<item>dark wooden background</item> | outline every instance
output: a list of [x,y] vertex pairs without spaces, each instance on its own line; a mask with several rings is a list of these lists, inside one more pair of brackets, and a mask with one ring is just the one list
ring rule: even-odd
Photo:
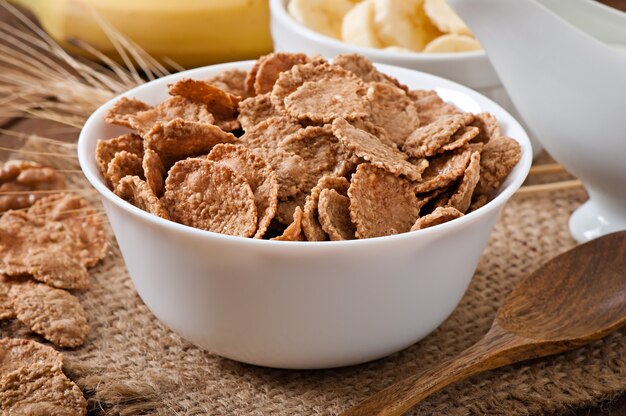
[[[18,131],[39,134],[44,134],[49,137],[60,138],[65,138],[72,141],[78,131],[64,128],[49,122],[23,118],[0,118],[0,128],[10,129],[14,131]],[[578,409],[574,409],[568,414],[571,416],[619,416],[626,415],[626,392],[610,401],[604,402],[597,406],[589,407]],[[626,11],[626,0],[602,0],[602,2],[610,6]],[[11,138],[0,133],[0,145],[6,147],[10,147]],[[0,21],[10,22],[11,18],[4,8],[0,7]],[[561,0],[565,2],[570,0]],[[0,153],[0,157],[4,156]]]

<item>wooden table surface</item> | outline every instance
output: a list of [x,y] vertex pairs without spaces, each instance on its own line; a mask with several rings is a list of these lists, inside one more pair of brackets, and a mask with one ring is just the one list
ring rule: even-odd
[[[49,122],[23,118],[11,118],[9,119],[0,117],[0,129],[10,129],[15,131],[44,134],[49,137],[71,139],[77,132],[70,129],[63,128],[59,129],[59,125]],[[605,402],[597,406],[589,407],[578,409],[574,409],[568,414],[571,416],[615,416],[626,415],[626,392],[610,401]],[[613,7],[626,11],[626,0],[603,0],[602,2]],[[0,5],[0,21],[11,21],[11,18],[6,11]],[[11,140],[9,137],[5,136],[0,133],[0,142],[5,148]],[[5,156],[0,151],[0,160],[4,160]]]

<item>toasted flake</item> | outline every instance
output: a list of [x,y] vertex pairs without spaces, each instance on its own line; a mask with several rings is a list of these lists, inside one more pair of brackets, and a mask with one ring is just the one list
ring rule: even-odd
[[4,253],[0,260],[0,272],[10,276],[16,276],[30,274],[36,279],[54,287],[72,289],[86,288],[89,284],[87,270],[83,260],[78,254],[82,249],[82,244],[76,234],[63,222],[39,219],[20,211],[9,211],[0,218],[0,252]]
[[179,118],[188,121],[209,124],[214,124],[216,121],[214,116],[204,103],[193,101],[182,96],[174,96],[160,103],[157,107],[147,110],[128,117],[129,124],[142,136],[149,132],[155,123],[159,122],[164,123]]
[[289,70],[295,65],[308,63],[309,59],[305,54],[299,53],[274,52],[264,56],[258,60],[259,64],[254,79],[254,90],[256,95],[263,94],[271,92],[273,87],[281,73]]
[[413,101],[416,106],[420,120],[421,126],[425,126],[437,120],[439,117],[453,115],[462,113],[454,105],[444,102],[434,90],[410,90],[408,95]]
[[406,160],[408,156],[398,150],[384,144],[375,136],[365,131],[359,129],[351,125],[343,119],[336,119],[332,125],[332,131],[341,141],[345,148],[352,151],[358,156],[374,165],[397,175],[404,175],[410,179],[416,181],[421,180],[421,173],[426,168],[425,164],[417,165],[412,164]]
[[291,197],[284,200],[279,200],[275,217],[275,220],[279,223],[284,225],[288,225],[292,223],[294,219],[294,213],[297,208],[303,209],[306,201],[307,193],[300,192],[295,195]]
[[341,195],[333,189],[324,189],[320,194],[318,203],[319,221],[323,229],[328,235],[332,241],[345,240],[354,239],[356,229],[350,218],[350,201],[348,197]]
[[63,355],[51,347],[31,340],[5,337],[0,339],[0,379],[17,370],[21,367],[28,367],[32,365],[45,363],[50,366],[51,371],[61,371],[63,367]]
[[217,144],[222,143],[235,143],[236,137],[230,133],[225,132],[215,125],[182,120],[184,119],[175,119],[165,123],[157,122],[145,136],[145,145],[146,149],[154,150],[160,157],[165,166],[170,166],[177,161],[186,158],[209,153],[212,148]]
[[217,118],[230,118],[234,116],[237,109],[240,98],[229,93],[203,80],[195,80],[188,78],[184,78],[174,83],[168,85],[169,93],[174,96],[181,96],[192,101],[201,103],[207,106],[208,110]]
[[143,170],[141,157],[133,153],[122,151],[116,153],[109,163],[105,177],[111,188],[115,188],[121,179],[126,176],[138,176],[143,177]]
[[420,123],[416,107],[403,90],[387,83],[371,83],[368,88],[366,97],[370,105],[371,119],[374,124],[383,128],[387,133],[389,138],[397,145],[401,147],[411,132],[418,128]]
[[303,186],[308,177],[305,167],[305,163],[302,158],[279,147],[279,143],[289,135],[302,129],[301,125],[287,117],[272,117],[259,123],[249,130],[240,138],[240,142],[246,146],[272,166],[276,174],[279,187],[278,197],[282,200],[295,196]]
[[107,178],[109,164],[117,153],[124,151],[134,154],[141,158],[144,146],[143,139],[139,136],[135,134],[125,134],[115,138],[104,140],[98,140],[96,148],[96,162],[103,177]]
[[474,139],[479,133],[479,128],[472,126],[462,126],[458,131],[454,133],[449,142],[443,146],[442,146],[441,150],[445,152],[446,151],[454,150],[460,148],[464,146]]
[[170,219],[169,215],[160,201],[146,182],[136,176],[128,176],[121,179],[114,191],[116,195],[138,208],[147,212],[165,219]]
[[366,83],[374,82],[378,83],[379,82],[388,84],[404,90],[408,90],[406,86],[400,84],[398,80],[378,71],[370,60],[361,55],[353,53],[339,54],[332,60],[332,65],[340,67],[354,74]]
[[41,283],[27,282],[12,285],[9,294],[18,319],[28,326],[32,331],[41,335],[58,346],[73,348],[82,345],[89,331],[86,314],[78,299],[65,290],[54,288]]
[[150,105],[139,100],[132,98],[122,97],[111,107],[110,107],[105,116],[105,120],[107,123],[114,124],[129,128],[133,128],[132,127],[129,121],[129,117],[152,108]]
[[257,221],[257,230],[253,238],[262,238],[275,214],[277,206],[278,186],[275,172],[269,164],[242,145],[224,144],[220,144],[215,146],[209,155],[207,159],[228,167],[238,174],[244,177],[251,189],[254,195],[254,200],[258,216]]
[[48,363],[38,363],[23,366],[3,377],[0,383],[0,413],[4,415],[53,416],[85,416],[87,411],[87,404],[79,387],[66,377],[65,374]]
[[208,83],[232,95],[243,98],[249,97],[245,90],[245,81],[247,74],[246,70],[236,69],[226,69],[228,70],[223,70],[212,76],[204,80]]
[[164,177],[166,173],[166,170],[158,153],[151,149],[146,149],[143,156],[142,163],[143,175],[145,178],[146,182],[152,191],[156,196],[160,195],[164,187]]
[[318,181],[323,175],[332,174],[338,176],[343,176],[353,169],[356,165],[351,156],[351,152],[347,151],[338,138],[334,136],[330,125],[326,125],[322,127],[312,126],[300,130],[286,137],[279,145],[280,148],[297,155],[303,159],[307,176],[306,180],[299,190],[307,193]]
[[406,140],[403,149],[406,154],[413,157],[430,157],[443,151],[442,147],[450,142],[453,136],[459,129],[465,125],[465,116],[461,114],[458,115],[446,116],[441,117],[432,123],[417,129],[410,134]]
[[4,163],[0,163],[0,213],[12,209],[19,209],[29,207],[39,199],[46,195],[46,191],[61,190],[66,188],[65,180],[62,175],[52,168],[43,166],[34,162],[19,160],[10,160]]
[[473,193],[480,177],[480,163],[481,155],[479,151],[474,151],[471,156],[469,164],[460,183],[450,198],[448,206],[452,207],[463,213],[467,211],[470,205]]
[[193,227],[220,233],[244,237],[250,237],[254,235],[257,227],[257,212],[254,201],[254,195],[245,178],[237,174],[228,167],[206,159],[197,158],[179,161],[172,167],[166,180],[165,191],[163,198],[172,220]]
[[452,207],[437,207],[433,212],[429,214],[419,218],[411,228],[411,231],[414,231],[438,225],[452,220],[463,216],[463,213]]
[[83,197],[68,193],[60,193],[41,199],[29,209],[28,215],[43,219],[59,221],[67,225],[78,237],[81,245],[80,255],[86,267],[92,267],[105,257],[108,246],[108,238],[102,222],[102,214],[97,212]]
[[484,146],[481,154],[480,165],[480,178],[475,190],[476,196],[487,195],[490,199],[496,191],[497,191],[511,171],[519,161],[521,157],[521,148],[518,142],[505,136],[490,139]]
[[409,231],[419,215],[420,207],[411,182],[386,171],[371,164],[362,164],[357,167],[356,172],[353,176],[348,192],[350,200],[350,214],[352,221],[356,226],[356,237],[361,238],[367,238],[392,235]]
[[[12,303],[8,295],[10,287],[10,283],[5,276],[0,275],[0,320],[15,319],[15,312],[12,306]],[[2,357],[1,348],[1,342],[0,345],[0,362]],[[2,340],[0,338],[0,343]]]
[[496,118],[492,114],[488,113],[480,113],[474,115],[474,119],[471,125],[476,127],[480,130],[478,134],[473,140],[473,142],[477,142],[486,143],[492,139],[496,139],[500,137],[501,133],[499,124]]
[[239,114],[238,119],[243,130],[247,132],[248,131],[257,124],[271,117],[279,115],[274,108],[271,102],[270,93],[259,95],[252,97],[246,99],[239,104]]
[[291,224],[286,228],[281,236],[273,238],[270,240],[283,241],[306,241],[302,229],[302,222],[303,212],[300,206],[297,206],[294,211],[293,216],[293,220]]
[[470,159],[472,152],[471,148],[467,147],[450,152],[447,152],[430,159],[429,165],[423,173],[423,177],[421,182],[415,184],[415,193],[421,193],[427,192],[447,186],[462,176],[465,171]]
[[302,227],[308,241],[324,241],[329,237],[322,227],[319,221],[318,207],[319,197],[320,193],[325,189],[332,189],[345,196],[350,185],[349,181],[345,177],[330,176],[328,175],[321,178],[311,192],[306,198],[303,215]]

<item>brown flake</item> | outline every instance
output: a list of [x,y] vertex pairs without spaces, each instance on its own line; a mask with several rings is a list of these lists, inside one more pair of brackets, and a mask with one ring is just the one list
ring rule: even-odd
[[471,155],[469,164],[463,175],[463,177],[459,185],[449,199],[448,206],[455,208],[462,213],[465,213],[468,209],[470,205],[473,193],[480,177],[480,165],[481,155],[479,151],[474,151]]
[[32,282],[12,284],[9,294],[18,319],[36,333],[41,335],[58,346],[72,348],[82,345],[89,331],[86,314],[78,299],[65,290],[50,287],[44,284]]
[[244,237],[250,237],[254,235],[257,227],[257,213],[254,201],[254,194],[245,179],[226,166],[204,159],[197,158],[179,161],[172,167],[166,180],[165,191],[163,199],[172,219],[182,224],[205,230],[226,234]]
[[328,238],[327,234],[322,227],[319,221],[318,206],[320,193],[325,189],[332,189],[345,196],[350,185],[349,181],[345,177],[329,176],[323,176],[318,182],[306,199],[304,207],[302,227],[308,241],[323,241]]
[[453,136],[461,127],[465,126],[466,117],[462,114],[447,116],[441,117],[432,123],[417,129],[410,134],[406,140],[403,149],[405,153],[412,157],[431,157],[443,151],[442,147],[451,142]]
[[300,206],[297,206],[294,211],[293,216],[293,220],[291,224],[286,228],[281,236],[273,238],[270,240],[281,241],[306,241],[302,229],[302,222],[303,212]]
[[353,53],[339,54],[334,59],[333,57],[332,65],[340,67],[351,72],[361,79],[366,83],[375,82],[381,82],[401,89],[407,91],[407,87],[403,85],[396,79],[378,71],[370,60],[361,55]]
[[463,175],[468,164],[472,151],[468,146],[451,152],[447,152],[430,159],[429,165],[423,173],[423,177],[421,182],[415,184],[415,193],[421,193],[428,192],[432,190],[442,188],[450,184]]
[[356,226],[356,237],[361,238],[367,238],[391,235],[407,232],[415,222],[419,215],[419,203],[414,191],[414,187],[411,182],[386,171],[371,164],[364,164],[358,166],[356,172],[353,176],[348,192],[350,200],[350,214],[352,221]]
[[[0,213],[12,209],[19,209],[29,207],[39,199],[47,195],[46,191],[58,190],[62,190],[66,188],[65,180],[62,175],[50,167],[46,167],[34,162],[19,160],[10,160],[4,163],[0,163]],[[9,194],[14,192],[17,194]]]
[[147,212],[165,219],[170,219],[168,212],[165,209],[160,201],[146,182],[136,176],[128,176],[121,179],[114,191],[116,195],[138,208]]
[[496,117],[489,113],[480,113],[474,115],[474,120],[471,125],[476,127],[480,130],[478,134],[473,140],[473,142],[487,143],[490,140],[499,138],[501,135],[500,127]]
[[134,98],[121,97],[112,107],[110,107],[105,116],[105,121],[108,123],[118,125],[129,128],[133,128],[129,120],[129,116],[134,116],[141,112],[151,109],[153,107],[148,104]]
[[333,189],[324,189],[320,194],[318,203],[319,221],[323,229],[328,235],[332,241],[345,240],[354,239],[356,229],[350,218],[350,201],[348,197],[341,195]]
[[[0,321],[2,320],[15,319],[15,312],[12,306],[12,303],[8,295],[10,287],[10,283],[4,275],[0,275]],[[0,339],[0,366],[1,364],[2,350],[1,343],[2,339]]]
[[121,179],[126,176],[136,176],[143,177],[143,170],[141,157],[133,153],[122,151],[116,153],[109,163],[106,174],[107,183],[109,183],[111,188],[115,188]]
[[23,366],[1,378],[0,387],[0,413],[4,415],[53,416],[82,416],[87,414],[87,404],[79,387],[70,380],[61,372],[48,363],[39,363]]
[[35,218],[20,211],[9,211],[0,218],[0,252],[4,253],[0,260],[0,272],[10,276],[16,276],[30,274],[36,279],[54,287],[72,289],[86,288],[89,284],[87,269],[82,258],[77,254],[81,252],[83,246],[78,237],[67,225],[61,222]]
[[254,75],[254,91],[256,95],[264,94],[271,92],[274,85],[282,72],[290,70],[295,65],[309,63],[309,59],[305,54],[299,53],[274,52],[262,57],[257,61],[258,65],[257,69]]
[[351,125],[343,119],[337,118],[332,125],[332,130],[335,135],[347,149],[352,151],[356,155],[376,166],[384,169],[389,172],[399,175],[405,175],[410,179],[416,181],[421,180],[421,173],[426,167],[425,162],[419,165],[415,165],[407,161],[407,155],[395,149],[384,144],[375,136],[365,131],[359,129]]
[[245,80],[247,76],[247,72],[245,70],[237,69],[226,69],[228,70],[223,70],[212,76],[204,80],[208,83],[232,95],[247,99],[248,96],[245,90]]
[[239,103],[239,114],[238,119],[243,130],[247,132],[248,131],[257,124],[273,116],[278,116],[279,114],[274,108],[271,102],[270,93],[259,95],[245,99],[245,100]]
[[217,121],[206,105],[202,103],[193,101],[181,96],[174,96],[162,102],[156,107],[146,111],[141,112],[133,116],[129,116],[128,120],[132,127],[142,136],[149,132],[157,121],[163,123],[179,118],[188,121],[209,124],[213,124]]
[[462,113],[454,105],[444,102],[434,90],[412,90],[408,92],[408,96],[412,99],[417,108],[419,117],[422,126],[425,126],[437,120],[439,117],[453,115]]
[[158,153],[151,149],[146,149],[143,156],[142,163],[143,175],[145,178],[146,182],[152,191],[156,196],[160,195],[164,187],[164,177],[167,172]]
[[275,173],[269,164],[242,145],[224,144],[216,145],[208,156],[208,159],[225,166],[231,169],[245,179],[250,187],[254,195],[254,200],[258,216],[257,221],[257,230],[253,238],[262,238],[275,215],[277,206],[278,184]]
[[388,83],[376,82],[368,85],[366,97],[369,103],[371,115],[370,116],[371,121],[376,125],[383,128],[387,133],[389,138],[397,145],[401,147],[409,135],[420,126],[420,122],[415,105],[411,99],[406,95],[405,91]]
[[505,136],[490,139],[484,146],[481,154],[480,165],[480,178],[475,190],[476,198],[484,194],[490,199],[502,184],[511,171],[519,161],[521,157],[521,148],[518,142]]
[[169,93],[174,96],[181,96],[191,101],[200,103],[205,105],[210,113],[214,115],[217,119],[230,119],[236,116],[236,112],[240,98],[229,93],[203,80],[195,80],[188,78],[184,78],[174,83],[168,85]]
[[165,166],[170,166],[177,161],[186,158],[209,153],[214,146],[219,143],[232,143],[237,141],[236,137],[230,133],[225,132],[215,125],[183,120],[184,119],[175,119],[168,122],[157,122],[145,136],[145,145],[146,149],[151,149],[157,152]]
[[41,199],[29,209],[28,215],[43,219],[63,222],[77,235],[81,244],[80,256],[87,267],[92,267],[105,257],[108,246],[108,238],[102,222],[102,214],[98,213],[84,198],[70,193],[60,193]]
[[294,219],[294,214],[295,210],[299,207],[303,209],[307,197],[307,193],[300,192],[295,195],[287,199],[278,201],[277,209],[275,217],[275,220],[281,224],[288,225],[292,223]]
[[462,126],[458,131],[454,133],[449,142],[443,146],[442,146],[441,150],[445,152],[446,151],[454,150],[463,147],[471,141],[478,135],[479,131],[478,127],[470,126]]
[[62,371],[63,365],[63,357],[61,353],[49,346],[41,344],[32,340],[6,337],[0,339],[0,379],[17,370],[21,367],[29,367],[33,365],[45,363],[50,366],[51,371]]
[[438,225],[452,220],[463,216],[463,213],[452,207],[437,207],[433,212],[429,214],[419,218],[411,228],[411,231],[414,231]]
[[143,139],[139,136],[135,134],[125,134],[115,138],[104,140],[102,139],[98,140],[96,148],[96,161],[99,168],[100,172],[104,178],[108,178],[108,168],[111,161],[117,153],[124,151],[134,154],[140,157],[142,156],[144,147]]

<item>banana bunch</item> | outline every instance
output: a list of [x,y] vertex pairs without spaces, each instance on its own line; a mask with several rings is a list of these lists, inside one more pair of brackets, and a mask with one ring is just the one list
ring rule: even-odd
[[186,68],[221,62],[253,58],[272,51],[272,44],[269,29],[269,10],[267,0],[50,0],[11,0],[33,12],[49,35],[63,46],[72,49],[71,39],[79,39],[110,56],[116,56],[115,48],[103,28],[103,22],[135,43],[159,60],[167,58]]
[[358,46],[376,48],[383,48],[396,51],[416,51],[429,53],[470,51],[481,49],[480,45],[467,27],[444,0],[289,0],[288,10],[295,19],[310,28],[324,34]]

